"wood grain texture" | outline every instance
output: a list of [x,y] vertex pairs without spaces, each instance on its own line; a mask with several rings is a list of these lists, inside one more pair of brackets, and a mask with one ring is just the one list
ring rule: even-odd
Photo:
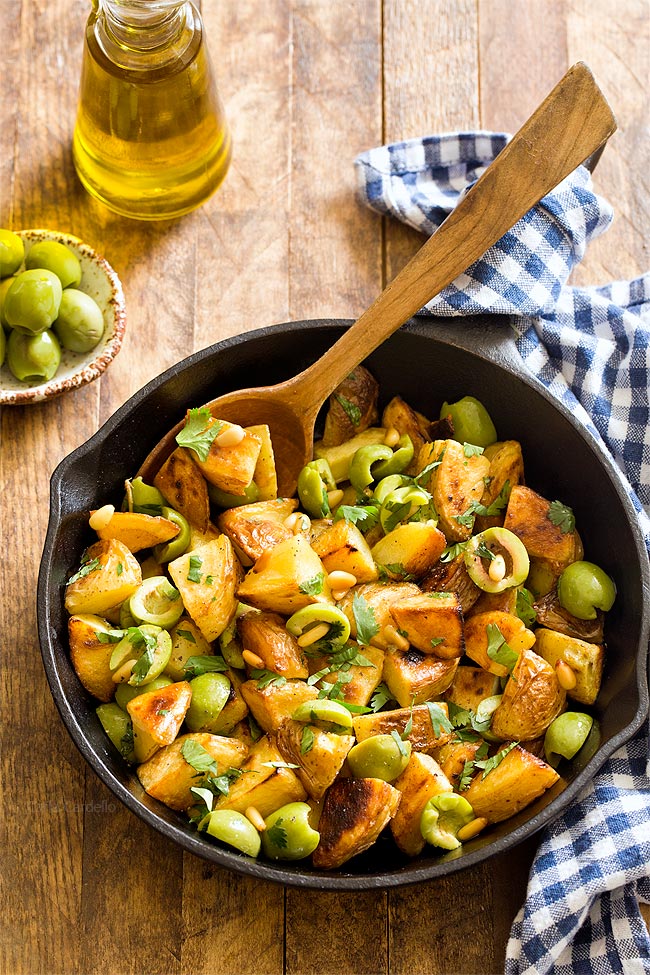
[[0,971],[18,975],[350,975],[444,975],[501,972],[510,925],[523,897],[536,839],[506,856],[437,883],[361,894],[306,893],[226,873],[178,850],[116,802],[81,759],[56,713],[40,661],[35,625],[37,572],[46,526],[49,476],[59,461],[149,379],[190,352],[241,331],[294,318],[358,316],[420,245],[421,236],[362,207],[355,199],[354,157],[379,143],[459,128],[515,129],[570,65],[581,58],[592,67],[620,122],[595,173],[595,188],[613,203],[616,215],[611,228],[593,244],[573,277],[583,285],[647,271],[650,235],[648,126],[650,7],[634,0],[572,0],[354,0],[225,0],[203,4],[206,33],[233,133],[233,162],[225,184],[204,207],[180,221],[148,225],[114,216],[90,199],[76,181],[70,153],[87,0],[0,0],[3,95],[0,104],[0,225],[18,228],[45,226],[74,233],[90,242],[117,268],[127,292],[128,330],[124,348],[102,380],[50,403],[0,412],[0,525],[5,551],[0,564],[0,637],[4,655],[0,676],[2,814]]

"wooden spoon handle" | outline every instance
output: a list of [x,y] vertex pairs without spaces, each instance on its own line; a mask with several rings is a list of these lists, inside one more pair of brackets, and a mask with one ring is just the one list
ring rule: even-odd
[[296,400],[304,412],[315,413],[348,373],[439,292],[478,259],[532,207],[588,157],[604,144],[616,128],[616,121],[589,68],[582,62],[573,66],[501,152],[442,224],[351,328],[312,366],[284,385],[283,399],[290,401],[295,383]]

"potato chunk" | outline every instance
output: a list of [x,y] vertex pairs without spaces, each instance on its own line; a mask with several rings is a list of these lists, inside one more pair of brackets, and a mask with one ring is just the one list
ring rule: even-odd
[[249,806],[253,806],[265,817],[286,803],[305,800],[307,794],[302,784],[292,769],[284,767],[286,763],[278,749],[275,739],[265,735],[251,747],[248,758],[241,767],[243,774],[231,784],[228,794],[217,800],[215,809],[231,809],[243,813]]
[[134,751],[137,763],[147,761],[162,746],[171,744],[178,734],[190,704],[192,694],[189,682],[183,681],[152,691],[145,691],[128,702],[127,710],[132,720],[134,737]]
[[479,703],[486,698],[499,694],[499,678],[480,667],[464,666],[458,667],[451,684],[446,692],[446,700],[464,709],[469,709],[475,712]]
[[406,471],[407,474],[414,474],[419,470],[417,460],[420,448],[432,439],[429,433],[429,422],[426,417],[412,409],[401,397],[395,395],[385,407],[382,417],[382,426],[387,429],[391,428],[395,429],[402,435],[409,435],[414,447],[414,457]]
[[480,597],[481,591],[469,576],[463,554],[462,553],[455,558],[448,562],[438,562],[420,582],[421,589],[426,592],[454,592],[458,595],[462,611],[465,616]]
[[250,650],[263,660],[265,668],[288,678],[307,678],[309,674],[306,657],[295,638],[287,631],[284,618],[278,614],[267,611],[249,612],[239,618],[237,625],[243,648]]
[[270,430],[267,424],[260,424],[247,427],[246,431],[257,437],[261,444],[260,450],[254,472],[253,479],[258,489],[258,498],[261,502],[277,498],[278,489],[276,468]]
[[391,638],[383,632],[386,626],[394,627],[394,621],[391,612],[391,606],[403,599],[420,593],[416,584],[404,582],[400,583],[368,583],[352,587],[338,604],[350,621],[352,637],[357,638],[357,622],[354,611],[355,596],[361,601],[365,609],[373,614],[375,623],[378,629],[371,641],[373,645],[385,650],[391,645]]
[[[207,481],[222,491],[240,497],[253,480],[263,442],[258,436],[246,429],[242,440],[231,446],[219,446],[218,437],[211,444],[207,456],[204,461],[193,452],[192,459]],[[207,423],[206,430],[218,423],[220,432],[224,432],[234,425],[226,421],[212,418]]]
[[357,366],[341,383],[330,397],[325,422],[322,442],[324,446],[332,446],[341,444],[363,431],[377,420],[378,382],[364,366]]
[[458,658],[444,660],[412,648],[404,653],[398,650],[387,650],[384,660],[383,678],[391,693],[404,709],[412,703],[420,704],[444,693],[451,683],[458,665]]
[[353,857],[368,849],[375,841],[397,810],[401,797],[400,791],[381,779],[364,778],[360,779],[339,779],[328,789],[319,822],[320,842],[312,856],[313,865],[320,869],[336,869]]
[[511,491],[504,522],[504,527],[516,534],[524,544],[531,558],[538,558],[552,565],[558,575],[565,566],[582,557],[582,546],[576,530],[568,531],[558,515],[554,516],[552,503],[525,485],[515,485]]
[[[485,448],[483,456],[488,459],[490,464],[486,482],[486,486],[480,503],[489,508],[499,497],[502,491],[507,492],[524,480],[524,466],[521,445],[516,441],[509,440],[492,444]],[[505,506],[502,512],[494,515],[477,515],[474,528],[475,532],[482,531],[490,527],[502,525],[505,517]]]
[[433,520],[425,522],[414,522],[398,525],[375,543],[371,548],[372,557],[377,564],[383,567],[390,577],[396,574],[391,567],[396,565],[402,577],[409,576],[420,578],[437,562],[446,545],[446,539]]
[[493,714],[490,729],[493,734],[504,740],[530,741],[543,735],[554,718],[564,709],[566,696],[558,681],[554,668],[531,649],[523,648],[519,654],[519,658],[504,689],[501,702]]
[[229,509],[221,513],[218,518],[218,526],[232,541],[236,549],[244,554],[251,562],[255,562],[269,549],[281,542],[293,537],[293,533],[284,523],[287,517],[297,509],[299,503],[294,499],[286,499],[282,498],[253,503]]
[[425,845],[420,829],[421,814],[428,800],[434,796],[453,791],[452,785],[436,761],[428,755],[420,752],[412,752],[407,767],[393,784],[402,797],[397,810],[390,823],[390,829],[398,847],[409,856],[414,856],[421,852]]
[[503,759],[500,764],[486,775],[481,770],[473,777],[467,790],[462,793],[472,807],[476,816],[486,818],[489,823],[497,823],[509,818],[527,806],[558,781],[560,776],[553,768],[520,746],[515,746]]
[[279,543],[267,551],[263,555],[247,573],[237,592],[240,599],[256,608],[289,615],[301,608],[319,602],[331,602],[331,594],[326,573],[320,559],[311,547],[307,538],[300,534]]
[[409,642],[424,654],[432,654],[440,658],[446,659],[463,656],[465,646],[463,628],[463,617],[457,593],[432,592],[410,596],[391,606],[391,613],[398,628],[405,633]]
[[484,478],[488,475],[490,463],[482,454],[473,454],[466,456],[463,445],[453,440],[438,440],[422,447],[418,456],[418,471],[422,470],[433,462],[439,462],[429,478],[428,489],[434,498],[434,505],[439,517],[439,526],[449,542],[463,541],[471,537],[475,517],[473,510],[475,504],[480,502],[485,487]]
[[312,540],[312,547],[319,557],[328,573],[338,570],[352,573],[360,584],[377,580],[378,572],[368,544],[360,530],[353,524],[341,518],[327,527]]
[[532,647],[535,642],[535,634],[526,628],[522,620],[514,615],[496,610],[474,615],[465,621],[465,644],[467,656],[489,672],[503,678],[509,674],[508,667],[491,659],[488,653],[490,634],[496,628],[512,651],[518,653],[525,649]]
[[181,811],[187,811],[197,800],[189,789],[202,786],[206,773],[198,773],[183,757],[182,750],[184,743],[189,740],[197,742],[215,760],[217,776],[223,774],[230,768],[239,768],[247,757],[248,747],[236,739],[205,733],[193,733],[180,736],[171,744],[163,747],[150,759],[138,767],[137,774],[146,792],[171,808]]
[[[382,678],[384,658],[384,650],[371,646],[365,646],[359,649],[360,655],[371,665],[342,663],[342,669],[331,670],[321,679],[329,684],[335,684],[340,681],[340,694],[342,699],[350,704],[365,706],[369,703],[375,690],[380,683]],[[325,655],[309,658],[309,673],[314,674],[326,668],[334,666],[332,657]]]
[[567,692],[569,697],[583,704],[591,705],[595,702],[599,692],[603,673],[605,650],[603,645],[588,642],[545,628],[536,629],[536,651],[554,668],[559,661],[566,662],[576,676],[576,686]]
[[[106,703],[112,700],[115,690],[115,685],[109,663],[115,644],[106,639],[106,634],[112,629],[105,620],[97,616],[88,614],[72,616],[68,619],[68,631],[71,660],[76,673],[85,689],[99,700]],[[101,639],[103,633],[105,640]]]
[[168,519],[161,516],[154,516],[143,513],[124,511],[115,511],[107,524],[102,528],[96,530],[98,537],[102,539],[118,539],[133,553],[170,540],[176,536],[180,531],[179,527]]
[[357,742],[379,734],[391,734],[394,730],[403,735],[408,724],[411,723],[411,729],[408,735],[413,750],[427,752],[446,743],[451,740],[453,734],[444,731],[432,721],[432,711],[448,719],[448,705],[443,702],[435,702],[431,708],[426,704],[371,714],[357,715],[353,716],[353,726]]
[[253,716],[262,729],[267,732],[275,732],[286,719],[290,717],[299,705],[308,700],[315,700],[318,696],[317,690],[302,680],[286,680],[280,676],[278,683],[274,680],[264,686],[264,682],[252,679],[241,684],[241,692]]
[[131,596],[143,581],[140,565],[127,547],[115,538],[97,541],[86,550],[80,570],[68,582],[65,593],[65,608],[70,615],[88,614],[101,616]]
[[215,641],[235,615],[237,604],[235,593],[240,577],[240,567],[229,539],[224,534],[207,543],[197,550],[190,551],[169,563],[168,569],[176,587],[180,592],[186,609],[207,642]]
[[210,512],[207,484],[201,472],[195,464],[189,451],[182,447],[177,447],[163,464],[154,479],[154,485],[163,495],[170,506],[184,516],[188,522],[203,531],[208,527]]
[[286,762],[300,766],[295,771],[310,797],[317,800],[321,798],[340,772],[346,757],[355,740],[352,735],[342,735],[323,731],[317,727],[290,719],[283,722],[277,731],[277,745]]

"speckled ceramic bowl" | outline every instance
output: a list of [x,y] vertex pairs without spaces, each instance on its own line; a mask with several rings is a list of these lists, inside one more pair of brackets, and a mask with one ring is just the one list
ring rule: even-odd
[[94,298],[103,312],[105,326],[102,338],[97,346],[88,353],[76,353],[63,349],[61,363],[56,375],[50,381],[37,385],[31,385],[15,378],[5,363],[0,369],[0,405],[24,405],[44,401],[92,382],[102,374],[120,350],[126,325],[125,302],[121,283],[116,273],[106,260],[85,243],[76,237],[62,232],[38,229],[17,232],[24,242],[26,255],[35,243],[44,240],[54,240],[66,245],[77,255],[82,267],[82,277],[79,289]]

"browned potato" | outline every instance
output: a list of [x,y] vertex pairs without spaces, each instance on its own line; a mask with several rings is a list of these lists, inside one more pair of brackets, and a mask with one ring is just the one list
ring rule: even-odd
[[190,704],[192,694],[189,682],[183,681],[152,691],[145,691],[134,698],[127,704],[127,710],[131,718],[133,727],[135,759],[139,763],[147,761],[162,746],[171,744],[178,734]]
[[451,740],[431,750],[432,757],[437,761],[444,775],[449,779],[454,789],[458,790],[460,780],[467,763],[474,761],[482,741],[461,741]]
[[550,592],[535,601],[534,606],[536,613],[538,625],[590,643],[602,644],[604,640],[604,613],[597,610],[595,620],[581,620],[571,614],[560,605],[555,587]]
[[[371,666],[350,664],[349,669],[343,670],[330,670],[323,680],[333,684],[338,682],[340,678],[344,678],[345,682],[341,684],[340,694],[342,699],[349,704],[364,706],[368,705],[376,688],[380,683],[382,678],[384,658],[384,650],[371,646],[364,646],[359,651],[364,658],[371,663]],[[310,674],[314,674],[332,665],[332,658],[328,656],[310,656],[309,661]]]
[[299,507],[296,499],[274,499],[235,507],[224,511],[218,517],[219,528],[230,538],[237,551],[243,553],[247,560],[255,563],[267,549],[272,548],[280,542],[293,537],[293,533],[283,522]]
[[[192,459],[207,481],[222,491],[241,497],[253,480],[262,446],[262,440],[255,434],[245,429],[243,439],[233,446],[219,446],[218,437],[212,443],[205,460],[201,460],[194,451]],[[229,429],[234,425],[226,421],[212,418],[207,424],[207,429],[219,423],[221,433]]]
[[349,480],[349,470],[351,461],[358,448],[373,444],[384,443],[386,432],[383,427],[368,427],[367,429],[340,444],[328,446],[319,441],[314,444],[314,455],[316,459],[322,458],[328,461],[334,480],[338,482]]
[[223,631],[234,616],[237,608],[236,589],[239,582],[241,569],[228,536],[222,535],[216,539],[203,545],[200,549],[188,552],[169,563],[168,569],[176,587],[181,594],[185,608],[208,642],[215,640]]
[[548,500],[526,486],[516,485],[511,492],[504,522],[504,527],[516,534],[524,544],[531,557],[541,559],[553,565],[558,573],[571,562],[578,560],[582,557],[582,546],[576,530],[567,530],[567,525],[561,518],[561,512],[556,511]]
[[490,730],[496,737],[506,740],[530,741],[543,735],[550,724],[565,707],[566,696],[558,681],[555,671],[545,660],[531,649],[522,648],[519,658],[504,689],[501,702],[493,713]]
[[299,765],[296,772],[311,799],[320,799],[336,778],[342,767],[347,755],[355,740],[352,735],[342,735],[323,731],[317,727],[289,719],[282,723],[277,732],[277,746],[287,763]]
[[475,518],[474,505],[480,502],[485,486],[484,478],[488,475],[490,463],[481,453],[467,456],[463,445],[453,440],[439,440],[423,446],[419,452],[417,469],[421,471],[433,462],[440,462],[430,475],[427,488],[433,497],[434,505],[439,517],[438,525],[449,542],[463,541],[471,537]]
[[202,531],[207,529],[210,516],[210,509],[207,484],[201,472],[194,463],[190,452],[183,447],[177,447],[163,464],[154,479],[154,485],[163,495],[170,506],[184,516],[189,523]]
[[256,608],[289,615],[303,607],[315,603],[332,601],[331,592],[323,564],[304,535],[298,534],[279,543],[264,553],[247,573],[237,592],[238,598]]
[[[444,731],[432,722],[431,711],[427,703],[406,708],[353,716],[353,727],[357,742],[379,734],[390,734],[395,730],[402,736],[410,722],[411,728],[407,736],[414,750],[427,752],[451,740],[453,734]],[[448,705],[443,702],[435,702],[435,710],[448,720]]]
[[398,847],[409,856],[414,856],[421,852],[425,845],[420,829],[420,821],[423,809],[429,799],[437,795],[454,791],[452,785],[436,761],[426,753],[412,752],[408,765],[404,771],[393,784],[402,797],[397,810],[390,822],[391,832]]
[[465,621],[465,643],[467,656],[491,673],[501,677],[508,676],[508,667],[488,657],[490,627],[496,627],[510,649],[516,653],[533,646],[536,634],[527,629],[520,618],[511,614],[495,610],[473,616]]
[[382,426],[387,429],[394,428],[402,435],[409,435],[414,447],[414,456],[412,462],[406,470],[406,474],[414,474],[418,472],[417,460],[420,449],[424,444],[432,440],[429,430],[430,424],[426,417],[412,409],[401,397],[395,396],[385,407],[382,417]]
[[576,682],[575,687],[567,691],[569,697],[583,704],[593,704],[598,696],[602,679],[605,651],[603,645],[592,643],[562,634],[546,628],[541,628],[536,631],[536,650],[553,668],[561,661],[567,664],[575,676]]
[[489,823],[497,823],[507,819],[526,807],[559,780],[560,776],[553,768],[520,746],[515,746],[503,759],[500,764],[486,775],[481,771],[474,775],[467,790],[462,793],[472,807],[476,816],[486,818]]
[[431,592],[407,597],[391,606],[391,613],[399,630],[403,632],[410,643],[423,653],[446,659],[462,656],[465,648],[463,628],[463,617],[457,593]]
[[260,440],[261,446],[254,472],[253,478],[258,490],[258,501],[265,501],[277,498],[277,476],[270,430],[267,424],[260,424],[247,427],[246,431],[254,435]]
[[241,768],[243,774],[231,784],[228,794],[218,799],[214,808],[223,809],[231,809],[242,813],[250,806],[254,806],[264,818],[286,803],[307,799],[307,794],[302,784],[292,769],[286,767],[286,762],[278,749],[275,739],[265,735],[251,747],[248,757]]
[[[302,680],[288,680],[280,677],[277,681],[273,678],[269,684],[252,678],[241,685],[241,692],[253,716],[262,729],[267,732],[276,732],[284,720],[291,717],[296,708],[302,703],[309,700],[315,700],[318,696],[317,690]],[[257,686],[261,683],[267,686]]]
[[118,539],[133,553],[170,540],[180,532],[180,528],[168,519],[161,516],[152,516],[144,513],[115,511],[107,524],[103,527],[95,530],[100,539]]
[[466,616],[471,608],[481,595],[481,591],[471,579],[468,574],[463,554],[461,554],[447,562],[438,562],[420,582],[421,589],[426,592],[435,591],[445,591],[457,593],[464,616]]
[[464,709],[469,709],[475,712],[479,703],[486,698],[499,694],[499,677],[479,667],[460,665],[456,671],[454,678],[445,695],[446,700]]
[[319,869],[336,869],[353,857],[368,849],[375,841],[397,810],[401,797],[399,791],[381,779],[364,778],[360,779],[338,779],[327,792],[319,822],[320,842],[312,856],[313,865]]
[[206,774],[199,773],[183,758],[182,747],[187,740],[196,741],[216,762],[216,774],[221,775],[231,768],[239,768],[247,757],[248,747],[232,738],[219,736],[207,733],[194,733],[180,736],[171,744],[163,747],[147,761],[138,767],[137,774],[146,792],[171,808],[181,811],[187,811],[197,800],[189,789],[202,785]]
[[238,619],[237,626],[243,648],[251,651],[263,660],[265,668],[288,678],[307,678],[309,674],[306,658],[304,652],[295,639],[286,629],[285,620],[279,614],[265,611],[246,613]]
[[338,570],[348,572],[354,575],[358,583],[372,582],[378,579],[378,572],[368,544],[360,530],[353,524],[341,518],[323,529],[312,540],[312,547],[319,557],[328,573]]
[[458,658],[444,660],[429,654],[424,654],[414,648],[404,652],[390,648],[385,654],[384,663],[383,678],[393,696],[404,709],[412,703],[420,704],[443,694],[451,684],[458,665]]
[[98,635],[108,633],[112,628],[105,620],[97,616],[88,614],[71,616],[68,620],[68,632],[71,660],[76,673],[85,689],[102,702],[109,702],[114,696],[115,686],[109,664],[115,645],[106,639],[102,641]]
[[[401,523],[374,543],[371,550],[372,558],[391,577],[397,578],[407,576],[419,579],[434,566],[446,546],[446,539],[434,521]],[[397,573],[390,567],[399,566]]]
[[[521,445],[516,441],[509,440],[492,444],[485,448],[484,455],[489,461],[490,465],[486,481],[486,486],[480,502],[487,508],[497,499],[508,482],[510,491],[514,485],[524,482],[524,466]],[[477,515],[474,530],[479,533],[487,528],[503,524],[505,513],[505,506],[503,511],[496,515]]]
[[87,614],[102,616],[131,596],[142,582],[142,575],[140,565],[127,547],[116,539],[98,540],[86,550],[81,568],[67,584],[65,594],[65,608],[70,615]]
[[353,608],[355,595],[363,600],[366,607],[372,611],[377,628],[377,632],[370,642],[375,646],[385,650],[392,645],[391,637],[383,631],[386,626],[394,627],[394,621],[391,612],[391,606],[401,600],[419,593],[419,589],[416,584],[404,582],[397,583],[377,583],[364,584],[353,587],[341,600],[338,604],[350,621],[351,633],[355,639],[357,635],[357,625]]
[[468,618],[475,615],[496,610],[508,613],[516,616],[518,587],[510,587],[499,593],[482,592],[477,600],[465,615]]
[[377,420],[378,383],[365,367],[360,365],[355,368],[337,388],[330,397],[325,423],[322,442],[324,446],[338,445],[350,439],[367,428]]

